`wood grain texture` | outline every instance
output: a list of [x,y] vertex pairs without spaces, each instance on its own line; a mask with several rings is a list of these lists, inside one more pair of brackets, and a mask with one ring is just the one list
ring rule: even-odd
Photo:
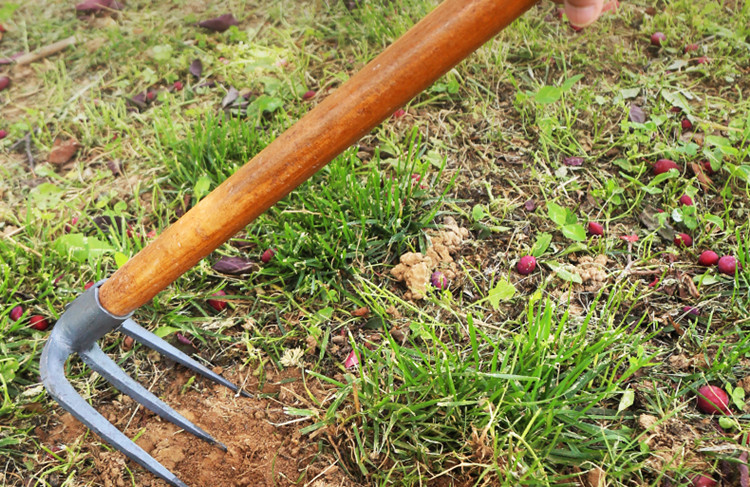
[[147,302],[186,271],[311,176],[322,167],[482,45],[534,4],[534,0],[446,0],[333,93],[275,140],[116,272],[100,289],[101,304],[114,315],[124,315]]

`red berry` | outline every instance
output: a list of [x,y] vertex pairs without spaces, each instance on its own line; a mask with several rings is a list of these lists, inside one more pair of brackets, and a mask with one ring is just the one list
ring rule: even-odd
[[5,139],[3,138],[7,137],[7,131],[5,130],[0,129],[0,140]]
[[527,275],[534,271],[536,264],[536,260],[534,256],[527,255],[521,258],[517,264],[516,268],[519,273],[523,275]]
[[655,32],[655,33],[651,35],[650,40],[651,44],[655,46],[660,47],[662,43],[662,42],[666,40],[666,36],[664,33],[660,32]]
[[[218,299],[208,299],[206,303],[218,312],[219,312],[226,308],[227,304],[226,300]],[[225,296],[226,292],[222,290],[212,293],[212,296]]]
[[681,122],[681,126],[683,131],[688,131],[692,129],[693,127],[692,123],[687,119],[683,119]]
[[443,273],[439,271],[435,271],[431,276],[431,282],[434,287],[438,290],[442,291],[448,287],[448,281]]
[[718,259],[718,268],[719,272],[727,275],[734,276],[736,271],[737,265],[737,261],[735,257],[731,256],[724,256]]
[[680,168],[674,161],[666,159],[660,159],[653,165],[652,169],[654,174],[657,175],[665,173],[672,169],[680,170]]
[[703,266],[711,266],[717,264],[719,260],[719,256],[714,252],[710,250],[705,250],[707,251],[702,252],[698,259],[698,263]]
[[148,91],[146,95],[147,100],[151,101],[155,99],[156,93],[153,91]]
[[699,47],[698,44],[692,43],[693,44],[689,44],[684,47],[684,52],[686,53],[690,52],[697,51]]
[[394,112],[392,116],[392,118],[397,119],[401,118],[406,115],[406,111],[404,109],[400,108]]
[[694,477],[691,481],[693,487],[715,487],[719,484],[716,481],[709,477],[700,475]]
[[604,231],[603,227],[600,223],[592,221],[588,223],[588,232],[590,235],[599,236],[603,236]]
[[269,248],[262,253],[261,258],[262,263],[267,264],[275,255],[275,250],[271,248]]
[[2,91],[6,89],[10,84],[10,78],[6,76],[1,76],[0,79],[0,91]]
[[685,194],[679,198],[679,203],[686,206],[693,206],[693,201],[691,197]]
[[9,316],[12,321],[18,321],[22,316],[24,312],[24,311],[22,307],[23,306],[17,305],[10,311]]
[[698,64],[707,64],[711,61],[710,60],[708,57],[704,56],[698,58],[696,60],[697,65]]
[[727,393],[721,388],[717,386],[706,385],[698,388],[697,403],[697,407],[699,411],[708,414],[723,413],[721,414],[731,415],[731,411],[729,409],[729,398]]
[[691,237],[685,233],[678,233],[674,238],[674,244],[679,247],[687,247],[691,246],[693,242]]
[[34,315],[29,318],[30,327],[37,330],[42,331],[46,330],[49,326],[48,321],[42,316],[38,315]]
[[175,81],[173,85],[173,89],[176,91],[181,91],[183,88],[183,83],[180,81]]
[[316,95],[316,92],[313,90],[309,90],[302,95],[302,100],[308,100],[312,98]]
[[707,175],[713,175],[715,172],[712,167],[710,162],[706,160],[707,161],[702,161],[700,164],[703,170],[706,174]]
[[88,281],[84,286],[84,290],[87,290],[91,288],[95,283],[92,281]]

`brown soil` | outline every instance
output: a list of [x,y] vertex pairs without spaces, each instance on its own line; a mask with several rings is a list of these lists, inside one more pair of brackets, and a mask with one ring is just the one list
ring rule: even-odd
[[[196,377],[195,383],[201,390],[191,386],[183,395],[182,390],[191,375],[182,369],[161,382],[170,384],[162,391],[155,390],[165,402],[227,446],[227,453],[198,439],[140,407],[128,397],[120,396],[97,409],[149,453],[191,487],[308,485],[318,487],[359,485],[346,476],[334,457],[318,450],[317,443],[299,433],[300,428],[310,425],[311,421],[288,423],[300,417],[284,414],[284,407],[313,408],[312,396],[322,403],[329,397],[325,386],[316,381],[304,380],[298,368],[277,374],[269,371],[260,398],[235,397],[234,392]],[[80,452],[91,455],[95,467],[80,474],[77,479],[98,486],[123,486],[135,484],[144,487],[160,487],[168,485],[117,452],[104,448],[100,440],[70,415],[58,410],[59,415],[44,431],[36,430],[43,444],[64,457],[66,447],[76,451],[75,443],[81,442]],[[253,394],[258,393],[257,378],[250,378],[246,389]],[[243,377],[233,377],[229,373],[228,378],[242,382]],[[127,469],[134,475],[132,480]]]

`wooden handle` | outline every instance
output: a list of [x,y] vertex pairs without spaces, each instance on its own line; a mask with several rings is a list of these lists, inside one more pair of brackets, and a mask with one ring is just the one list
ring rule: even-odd
[[306,180],[322,167],[482,45],[534,4],[536,0],[446,0],[393,44],[258,154],[117,271],[100,288],[100,301],[104,308],[115,315],[125,315],[148,301],[199,261]]

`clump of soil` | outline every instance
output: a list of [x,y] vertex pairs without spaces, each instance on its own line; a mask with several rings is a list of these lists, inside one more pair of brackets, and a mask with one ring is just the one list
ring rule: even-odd
[[[310,482],[317,487],[357,485],[339,468],[336,459],[318,450],[317,443],[300,434],[299,430],[311,422],[289,422],[300,418],[285,415],[284,406],[311,408],[310,393],[323,403],[328,393],[325,385],[309,379],[303,382],[300,371],[296,369],[275,374],[271,370],[262,391],[263,398],[236,397],[228,388],[196,378],[201,390],[191,387],[183,394],[182,390],[192,374],[183,370],[173,375],[166,390],[159,396],[173,408],[227,446],[226,452],[199,439],[154,415],[126,396],[121,396],[105,405],[96,405],[100,412],[140,446],[191,487],[287,485],[303,485]],[[83,436],[87,430],[69,414],[63,412],[42,439],[53,451],[80,441],[82,451],[91,455],[95,467],[80,474],[79,480],[106,487],[123,487],[132,483],[125,465],[133,472],[136,484],[143,487],[162,487],[167,485],[117,452],[104,448],[96,435]],[[257,379],[248,380],[247,391],[257,393]],[[241,383],[242,377],[228,377]]]
[[397,281],[405,283],[408,289],[405,295],[406,299],[420,300],[425,297],[432,273],[436,270],[440,270],[448,280],[455,279],[457,272],[457,267],[451,254],[455,254],[469,235],[468,229],[458,226],[457,222],[451,217],[445,217],[444,222],[444,228],[435,232],[427,232],[431,245],[424,254],[420,252],[411,252],[404,254],[400,257],[400,263],[391,270],[391,274]]

